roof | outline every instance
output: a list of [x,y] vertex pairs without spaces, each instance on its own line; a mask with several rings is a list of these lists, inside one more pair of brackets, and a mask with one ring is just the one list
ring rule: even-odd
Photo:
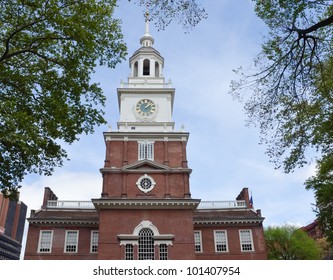
[[264,219],[263,217],[259,216],[256,212],[251,209],[233,209],[219,210],[215,210],[209,209],[211,210],[199,210],[195,211],[194,216],[194,224],[221,224],[244,223],[257,223],[261,224]]
[[141,54],[154,54],[161,60],[162,64],[164,63],[164,59],[161,55],[159,51],[152,47],[141,47],[137,50],[136,50],[130,58],[129,61],[130,66],[132,61],[136,56],[137,56]]
[[[68,224],[85,226],[89,226],[93,225],[98,226],[99,222],[98,212],[93,209],[89,210],[89,209],[80,210],[74,209],[45,209],[34,212],[28,220],[30,224],[36,224],[53,225],[57,224],[59,225]],[[203,210],[195,210],[193,220],[194,224],[233,224],[244,223],[261,224],[264,219],[263,217],[257,215],[257,213],[250,209],[228,209],[222,210],[207,209]]]
[[54,210],[44,209],[32,213],[31,217],[27,219],[30,224],[69,224],[92,225],[98,225],[99,221],[98,214],[96,210],[76,210],[60,209]]

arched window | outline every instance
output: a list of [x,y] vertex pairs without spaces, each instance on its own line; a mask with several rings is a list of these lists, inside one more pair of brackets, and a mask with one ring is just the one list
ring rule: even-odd
[[159,77],[160,76],[159,67],[159,63],[157,62],[155,62],[155,77]]
[[153,236],[154,234],[152,230],[148,228],[144,228],[140,230],[139,235],[138,246],[139,244],[138,251],[138,259],[141,260],[154,260],[155,256],[154,247],[154,243]]
[[143,75],[150,75],[150,63],[149,59],[145,59],[143,62]]
[[138,76],[138,64],[137,60],[134,64],[134,70],[133,68],[134,72],[133,70],[133,76],[136,77]]

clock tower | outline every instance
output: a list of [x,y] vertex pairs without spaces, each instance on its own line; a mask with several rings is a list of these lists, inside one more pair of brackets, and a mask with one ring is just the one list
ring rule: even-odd
[[101,171],[103,178],[103,184],[101,198],[92,200],[99,214],[99,220],[98,259],[194,259],[193,214],[201,200],[191,199],[189,180],[191,169],[188,168],[186,150],[189,133],[181,131],[175,131],[172,115],[175,91],[170,82],[166,82],[163,75],[164,59],[158,51],[153,48],[154,40],[149,31],[149,22],[146,18],[146,26],[144,35],[140,40],[141,47],[129,58],[130,73],[126,82],[122,82],[117,90],[119,110],[118,130],[104,133],[106,148],[105,163]]
[[119,131],[161,132],[172,131],[174,128],[174,122],[172,122],[172,114],[175,89],[171,87],[171,82],[166,83],[163,75],[164,59],[157,50],[153,49],[154,40],[149,31],[149,21],[146,19],[146,32],[140,40],[141,46],[129,59],[129,64],[131,71],[126,83],[122,82],[120,88],[117,89],[120,115],[120,119],[118,123],[118,127]]

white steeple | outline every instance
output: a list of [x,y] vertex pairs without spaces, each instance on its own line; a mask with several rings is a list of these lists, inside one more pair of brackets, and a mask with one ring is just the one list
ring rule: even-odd
[[139,87],[143,88],[148,87],[165,87],[165,82],[163,77],[162,72],[164,65],[164,59],[161,55],[156,49],[152,47],[154,43],[154,39],[150,33],[149,28],[149,15],[147,11],[145,18],[145,31],[144,35],[140,39],[141,47],[130,57],[129,61],[129,65],[131,69],[131,72],[128,78],[128,87]]
[[149,14],[150,13],[146,12],[145,27],[145,32],[143,36],[140,40],[140,44],[144,47],[151,47],[154,43],[154,39],[150,33],[149,30]]
[[172,87],[171,82],[165,83],[165,79],[162,74],[164,63],[164,59],[158,51],[151,46],[154,44],[154,39],[150,33],[149,28],[149,14],[146,12],[145,21],[145,33],[140,39],[141,47],[133,53],[129,60],[130,72],[127,83],[121,82],[120,88],[117,89],[120,114],[120,118],[118,124],[119,131],[146,132],[169,132],[174,130],[174,124],[172,117],[173,105],[175,89]]

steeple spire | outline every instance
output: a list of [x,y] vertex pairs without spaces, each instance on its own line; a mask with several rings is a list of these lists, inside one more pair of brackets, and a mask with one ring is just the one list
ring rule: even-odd
[[149,30],[149,15],[148,8],[145,14],[145,32],[143,36],[140,40],[140,44],[144,47],[151,47],[154,43],[154,39],[150,33]]
[[145,14],[145,23],[146,27],[145,30],[145,34],[150,34],[149,31],[149,14],[148,9]]

